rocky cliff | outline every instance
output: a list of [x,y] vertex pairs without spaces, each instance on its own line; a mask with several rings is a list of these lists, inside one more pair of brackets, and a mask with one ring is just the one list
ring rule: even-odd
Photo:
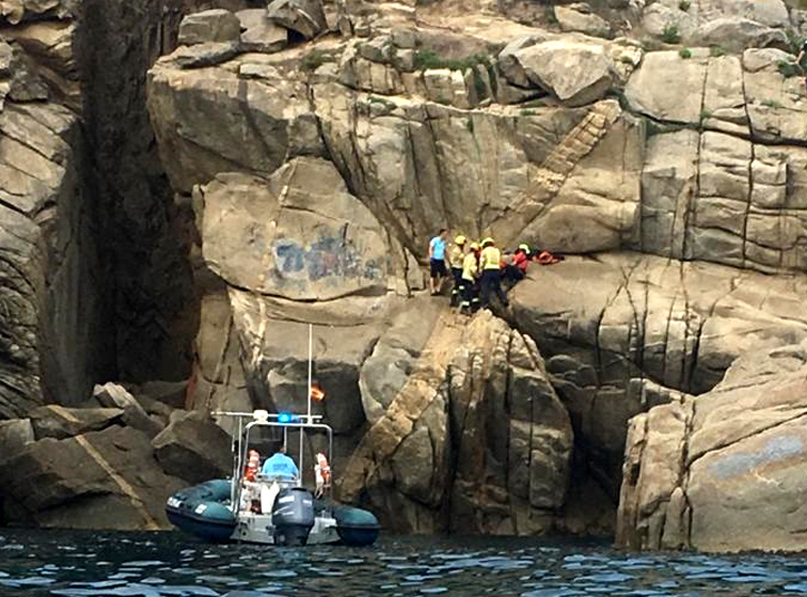
[[[732,386],[733,372],[755,354],[795,354],[807,331],[800,305],[807,259],[807,96],[792,59],[807,22],[804,12],[775,0],[751,3],[725,0],[541,4],[524,0],[467,3],[276,0],[270,4],[138,2],[109,6],[0,2],[7,59],[1,160],[6,164],[0,206],[11,214],[2,241],[6,303],[0,372],[0,411],[33,471],[42,442],[104,442],[104,435],[130,434],[149,466],[179,483],[177,459],[200,451],[187,431],[169,459],[156,435],[172,420],[162,404],[198,411],[303,408],[309,322],[315,326],[315,377],[328,396],[317,408],[335,429],[338,497],[370,505],[390,528],[419,532],[535,533],[551,530],[610,533],[619,501],[618,542],[639,547],[799,548],[796,517],[778,517],[782,533],[762,536],[767,517],[752,517],[745,544],[722,536],[743,509],[766,507],[773,484],[745,482],[773,465],[756,439],[775,409],[799,407],[795,384],[780,391],[774,401],[728,417],[736,388],[774,382],[755,373]],[[492,235],[505,247],[520,242],[569,255],[563,263],[533,269],[511,293],[511,309],[465,319],[423,292],[427,240],[441,227],[473,237]],[[93,383],[110,379],[138,383],[127,420],[109,413],[80,414],[105,423],[72,427],[59,439],[27,431],[36,406],[81,404]],[[715,513],[725,478],[704,464],[728,450],[742,451],[749,465],[730,479],[746,488],[743,502]],[[73,493],[17,515],[24,491],[12,490],[8,518],[56,524],[42,513],[68,509]],[[187,390],[163,392],[146,381],[187,379]],[[152,485],[170,486],[155,477],[140,487],[126,482],[140,501]],[[693,452],[701,428],[722,438]],[[789,466],[801,466],[796,448],[784,457]],[[782,509],[796,499],[794,486],[781,499]]]

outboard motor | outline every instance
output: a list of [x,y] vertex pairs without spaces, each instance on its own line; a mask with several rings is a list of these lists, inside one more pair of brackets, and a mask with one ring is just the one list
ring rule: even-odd
[[274,527],[274,544],[280,546],[302,546],[306,545],[309,534],[314,524],[315,520],[313,493],[301,487],[281,489],[278,494],[272,509],[272,523]]

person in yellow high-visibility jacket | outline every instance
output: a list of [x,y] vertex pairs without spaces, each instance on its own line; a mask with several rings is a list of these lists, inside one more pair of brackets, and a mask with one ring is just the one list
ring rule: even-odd
[[462,235],[458,235],[455,239],[450,249],[449,256],[449,262],[454,283],[453,285],[450,304],[451,308],[459,305],[461,296],[462,276],[465,251],[466,238]]
[[480,259],[481,279],[481,307],[485,308],[490,306],[490,293],[494,292],[505,308],[509,306],[508,300],[501,287],[501,252],[495,245],[494,240],[488,237],[481,242],[482,248]]
[[472,312],[472,307],[475,300],[475,293],[478,274],[479,245],[473,241],[470,245],[470,251],[464,256],[461,278],[461,287],[462,299],[460,305],[461,312],[469,314]]

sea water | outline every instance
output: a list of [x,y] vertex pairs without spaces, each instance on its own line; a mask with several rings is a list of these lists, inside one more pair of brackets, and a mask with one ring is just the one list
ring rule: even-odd
[[607,543],[511,538],[406,537],[384,536],[371,548],[326,547],[278,548],[241,544],[209,545],[177,532],[149,533],[38,531],[0,529],[0,596],[199,596],[256,597],[279,596],[393,597],[436,595],[465,596],[505,595],[532,597],[603,595],[660,596],[675,595],[807,595],[807,558],[799,555],[706,555],[690,553],[630,553],[614,550]]

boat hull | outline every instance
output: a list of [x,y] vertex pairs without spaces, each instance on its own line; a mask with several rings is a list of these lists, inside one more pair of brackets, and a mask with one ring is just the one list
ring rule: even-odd
[[336,521],[337,532],[343,544],[351,546],[368,546],[375,542],[380,532],[380,526],[376,517],[370,512],[356,507],[336,505],[333,509],[333,515]]
[[[181,530],[208,542],[223,542],[234,541],[259,544],[275,544],[275,529],[271,515],[243,511],[237,516],[229,509],[231,482],[227,480],[213,480],[178,492],[169,498],[166,507],[166,512],[169,522]],[[314,505],[315,514],[313,526],[305,541],[295,536],[290,543],[314,545],[342,543],[351,546],[369,546],[376,540],[381,529],[375,516],[369,511],[349,506],[337,505],[317,499]]]
[[169,522],[179,529],[208,541],[219,542],[224,542],[230,539],[237,524],[236,517],[225,503],[230,497],[231,483],[227,480],[213,480],[177,492],[168,499],[166,506],[166,512]]
[[185,532],[210,542],[221,543],[228,542],[232,537],[235,524],[229,525],[202,520],[195,519],[191,517],[166,509],[167,518],[172,525]]

